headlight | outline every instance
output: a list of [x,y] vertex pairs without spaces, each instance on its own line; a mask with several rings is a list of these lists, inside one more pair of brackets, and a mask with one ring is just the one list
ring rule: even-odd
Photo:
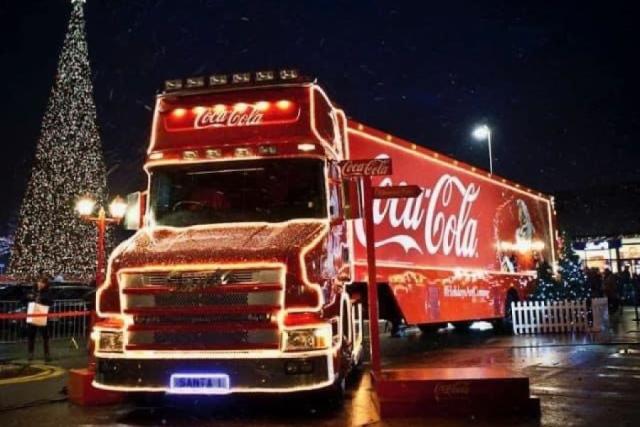
[[122,332],[110,331],[99,331],[98,342],[98,351],[103,352],[123,352],[123,336]]
[[331,341],[331,327],[328,325],[319,328],[305,329],[285,330],[283,333],[283,345],[284,351],[300,351],[324,349],[329,348]]

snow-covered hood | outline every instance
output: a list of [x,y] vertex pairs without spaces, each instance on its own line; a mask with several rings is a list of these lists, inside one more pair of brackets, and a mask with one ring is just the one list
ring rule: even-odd
[[115,269],[147,266],[216,263],[237,263],[259,261],[284,262],[297,256],[304,247],[326,230],[326,222],[309,220],[307,221],[292,221],[280,224],[268,224],[264,223],[247,225],[242,224],[201,226],[180,229],[163,227],[142,229],[116,249],[113,260]]

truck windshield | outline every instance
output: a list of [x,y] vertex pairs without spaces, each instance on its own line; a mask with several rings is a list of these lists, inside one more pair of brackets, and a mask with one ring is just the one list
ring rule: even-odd
[[186,166],[175,165],[158,167],[152,170],[150,192],[151,213],[157,225],[182,227],[195,225],[236,222],[278,222],[301,218],[322,218],[327,216],[325,203],[324,162],[318,159],[271,159],[260,160],[217,162]]

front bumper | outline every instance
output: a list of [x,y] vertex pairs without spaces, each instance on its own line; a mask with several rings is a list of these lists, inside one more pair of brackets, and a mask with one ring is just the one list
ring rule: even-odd
[[[98,388],[110,390],[137,392],[169,392],[170,376],[175,373],[223,373],[229,375],[231,393],[244,392],[291,392],[317,389],[329,386],[334,382],[331,355],[325,355],[295,358],[273,358],[257,359],[253,358],[221,359],[154,359],[96,358],[96,373],[93,385]],[[287,373],[287,363],[304,363],[306,367],[311,366],[307,373]]]

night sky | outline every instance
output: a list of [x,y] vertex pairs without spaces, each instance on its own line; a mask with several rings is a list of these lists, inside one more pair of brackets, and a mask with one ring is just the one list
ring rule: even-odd
[[[479,2],[301,1],[89,0],[85,7],[88,39],[98,117],[109,173],[110,192],[123,194],[141,188],[145,181],[141,166],[148,139],[154,96],[165,79],[213,73],[296,67],[317,78],[332,99],[355,119],[478,166],[488,168],[487,146],[469,137],[474,124],[485,121],[494,128],[494,172],[547,193],[637,180],[640,167],[637,48],[636,15],[631,2]],[[29,174],[70,11],[69,0],[1,0],[0,5],[0,79],[2,83],[0,159],[1,163],[0,233],[14,222]]]

